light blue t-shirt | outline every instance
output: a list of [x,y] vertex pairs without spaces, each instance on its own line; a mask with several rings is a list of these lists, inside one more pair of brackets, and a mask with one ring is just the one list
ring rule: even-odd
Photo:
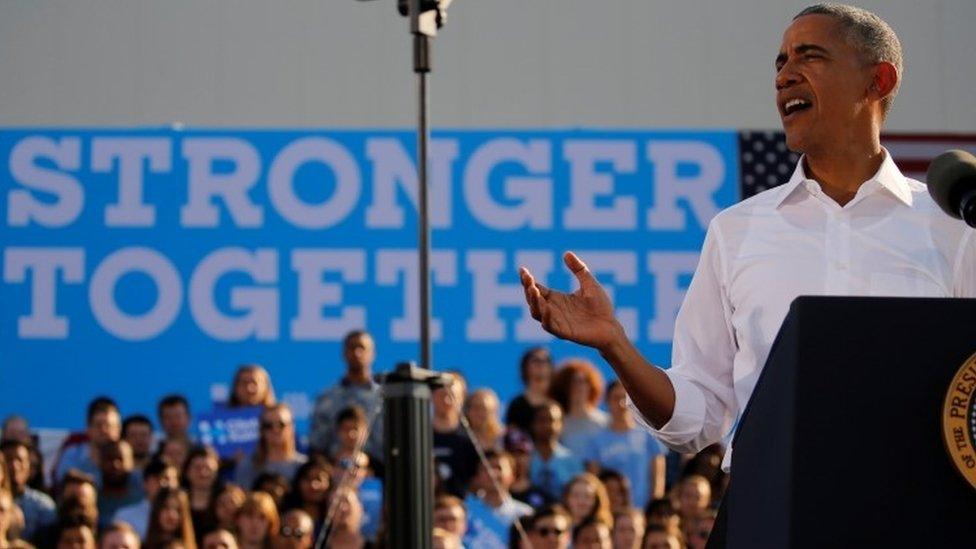
[[561,499],[563,487],[576,475],[584,471],[583,461],[580,457],[574,454],[564,446],[557,444],[549,461],[544,460],[537,450],[533,451],[530,466],[530,479],[532,484],[544,491],[553,499],[557,501]]
[[586,459],[599,463],[602,468],[615,470],[630,479],[632,505],[642,509],[650,499],[651,483],[649,467],[651,460],[657,456],[666,454],[666,450],[652,435],[642,428],[635,427],[627,431],[621,432],[606,429],[592,436]]

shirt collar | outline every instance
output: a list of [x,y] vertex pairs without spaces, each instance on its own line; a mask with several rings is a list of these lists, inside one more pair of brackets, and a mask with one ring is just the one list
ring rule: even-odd
[[[911,189],[887,149],[882,148],[885,157],[877,172],[861,186],[876,182],[881,187],[887,190],[905,205],[910,206],[914,203]],[[775,204],[777,208],[806,181],[813,181],[806,176],[803,164],[804,154],[798,162],[790,179],[782,187]]]

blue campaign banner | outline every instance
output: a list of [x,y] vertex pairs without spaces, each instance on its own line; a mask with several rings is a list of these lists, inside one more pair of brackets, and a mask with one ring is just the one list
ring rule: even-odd
[[251,455],[255,449],[260,435],[260,423],[261,407],[228,408],[217,406],[211,411],[196,414],[196,430],[199,442],[213,447],[221,458],[233,458],[239,455]]
[[[419,355],[415,136],[411,131],[335,130],[308,131],[166,130],[9,129],[0,131],[0,414],[21,413],[37,427],[82,428],[86,403],[97,394],[117,399],[124,414],[144,413],[154,418],[157,398],[172,391],[188,396],[195,412],[210,410],[210,401],[225,398],[232,373],[241,362],[259,362],[271,372],[276,393],[305,418],[316,394],[342,376],[341,341],[346,331],[364,327],[375,335],[378,373]],[[527,315],[516,269],[525,264],[548,286],[567,289],[575,284],[559,258],[566,249],[577,251],[612,293],[620,319],[639,348],[657,364],[668,365],[674,318],[695,267],[709,219],[738,199],[738,144],[733,131],[675,131],[489,130],[435,132],[431,147],[430,182],[435,368],[463,370],[472,387],[491,386],[505,401],[519,392],[518,358],[530,345],[550,345],[557,359],[583,355],[611,374],[592,351],[553,340]]]

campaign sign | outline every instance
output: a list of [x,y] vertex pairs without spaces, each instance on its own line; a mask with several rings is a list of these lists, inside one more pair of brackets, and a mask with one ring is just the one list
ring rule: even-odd
[[196,427],[200,443],[213,447],[221,458],[233,458],[242,453],[246,455],[253,453],[259,439],[261,407],[227,408],[215,407],[213,411],[196,414]]
[[[100,394],[116,398],[124,414],[144,413],[154,418],[157,399],[170,392],[187,395],[195,412],[207,408],[214,384],[227,385],[239,363],[257,362],[269,369],[278,398],[291,404],[298,419],[308,415],[316,394],[342,377],[341,339],[349,330],[366,327],[376,339],[378,373],[417,357],[420,321],[415,138],[413,131],[319,131],[14,129],[0,132],[0,416],[17,412],[39,427],[81,428],[87,401]],[[472,387],[490,386],[506,401],[519,392],[518,358],[530,346],[549,345],[557,359],[582,355],[610,372],[593,351],[551,339],[529,315],[517,277],[522,264],[550,287],[571,290],[576,282],[560,260],[564,250],[576,250],[611,294],[628,335],[650,360],[667,367],[675,315],[694,271],[709,219],[738,198],[738,144],[734,131],[491,131],[435,131],[430,147],[430,206],[434,368],[463,370]]]

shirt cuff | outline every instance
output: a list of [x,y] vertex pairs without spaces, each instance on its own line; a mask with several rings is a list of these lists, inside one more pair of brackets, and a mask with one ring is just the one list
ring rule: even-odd
[[673,450],[680,452],[692,452],[697,451],[693,444],[703,430],[706,406],[704,396],[699,388],[685,378],[674,374],[669,370],[663,371],[670,379],[675,392],[675,404],[672,416],[668,422],[659,429],[653,427],[650,422],[637,408],[628,395],[627,400],[627,405],[634,413],[635,419],[662,442]]

